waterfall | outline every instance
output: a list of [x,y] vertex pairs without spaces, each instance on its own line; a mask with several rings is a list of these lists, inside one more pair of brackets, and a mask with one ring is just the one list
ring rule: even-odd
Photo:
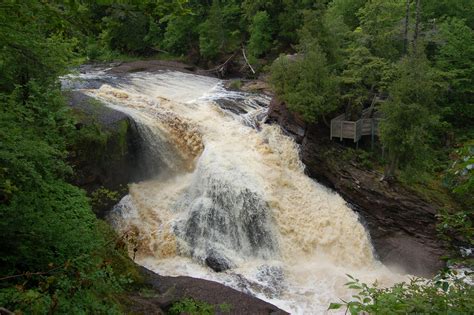
[[[161,274],[168,275],[185,275],[217,281],[266,300],[292,313],[324,313],[330,301],[337,301],[339,297],[350,297],[351,293],[344,287],[346,273],[355,275],[365,281],[390,284],[403,278],[391,272],[375,259],[367,233],[355,214],[338,195],[306,176],[298,154],[298,146],[276,126],[262,124],[270,98],[262,95],[224,90],[221,80],[178,72],[132,73],[120,78],[112,78],[102,71],[95,76],[89,73],[86,80],[97,79],[101,84],[74,85],[113,108],[129,114],[136,122],[141,136],[147,145],[146,162],[151,175],[149,180],[130,185],[130,191],[113,210],[109,219],[117,231],[130,234],[130,247],[139,263]],[[210,269],[207,264],[215,269],[223,272],[217,273]]]

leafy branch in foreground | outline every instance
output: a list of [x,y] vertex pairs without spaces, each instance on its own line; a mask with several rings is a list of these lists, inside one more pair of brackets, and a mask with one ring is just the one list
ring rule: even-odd
[[440,274],[429,280],[415,277],[411,278],[409,282],[402,282],[388,288],[379,288],[377,282],[370,286],[349,275],[350,281],[345,285],[350,289],[359,291],[352,296],[354,300],[348,301],[341,300],[343,303],[330,303],[328,310],[334,310],[344,308],[353,315],[362,313],[377,314],[469,314],[474,308],[474,287],[472,284],[472,273],[461,275],[451,270]]

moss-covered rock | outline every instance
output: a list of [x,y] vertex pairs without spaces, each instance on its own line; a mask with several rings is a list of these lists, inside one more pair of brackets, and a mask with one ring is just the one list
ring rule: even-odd
[[91,198],[98,202],[93,202],[95,212],[101,217],[127,192],[127,185],[131,182],[139,180],[139,165],[137,157],[141,143],[134,121],[130,117],[123,113],[110,108],[79,91],[67,92],[69,104],[72,108],[76,120],[75,124],[77,131],[73,142],[69,146],[69,161],[74,169],[74,175],[71,179],[72,183],[86,190]]

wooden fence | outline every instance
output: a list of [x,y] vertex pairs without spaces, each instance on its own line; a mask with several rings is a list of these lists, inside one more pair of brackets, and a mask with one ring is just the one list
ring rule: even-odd
[[373,137],[379,134],[379,123],[382,118],[364,118],[368,113],[368,109],[363,111],[362,118],[356,121],[350,121],[344,120],[345,116],[344,113],[338,116],[331,120],[330,135],[330,139],[334,138],[345,139],[353,139],[354,142],[358,142],[362,136],[369,135]]

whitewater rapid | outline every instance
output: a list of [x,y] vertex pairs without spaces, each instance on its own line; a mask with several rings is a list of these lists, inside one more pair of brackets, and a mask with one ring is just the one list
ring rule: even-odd
[[[394,274],[375,259],[367,232],[354,213],[340,196],[306,176],[298,154],[298,146],[276,126],[262,123],[269,101],[268,96],[224,90],[222,80],[178,72],[132,73],[120,78],[115,78],[102,71],[82,75],[82,79],[101,81],[93,88],[79,87],[87,94],[118,110],[130,115],[137,124],[140,135],[145,143],[148,163],[159,165],[159,171],[147,180],[131,184],[129,192],[113,210],[109,218],[116,230],[130,235],[130,250],[138,263],[160,274],[172,276],[184,275],[217,281],[261,298],[293,314],[325,314],[330,302],[337,302],[341,298],[350,298],[351,293],[344,285],[347,280],[346,274],[351,274],[368,283],[378,281],[382,286],[403,280],[403,276]],[[205,265],[208,257],[228,265],[229,270],[217,273]]]

